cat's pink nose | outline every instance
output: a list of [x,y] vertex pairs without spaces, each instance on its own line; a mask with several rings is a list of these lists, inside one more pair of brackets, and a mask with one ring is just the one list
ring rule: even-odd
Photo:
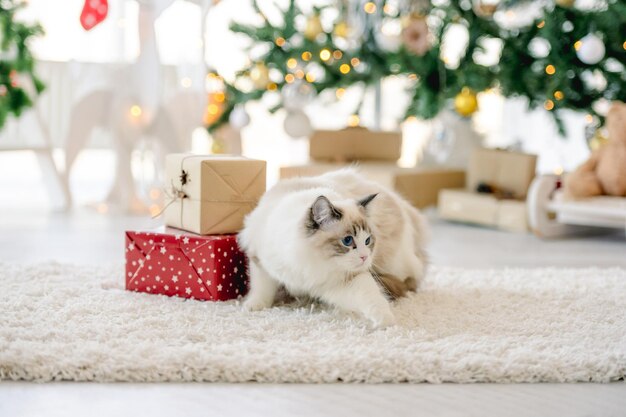
[[360,259],[363,261],[361,262],[365,262],[368,257],[367,255],[362,255],[364,256],[360,256]]

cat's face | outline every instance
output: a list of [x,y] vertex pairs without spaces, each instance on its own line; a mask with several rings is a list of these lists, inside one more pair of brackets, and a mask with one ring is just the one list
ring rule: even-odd
[[375,244],[375,238],[368,223],[367,207],[376,195],[374,194],[357,201],[345,201],[333,205],[325,196],[318,197],[312,206],[305,225],[308,237],[314,250],[319,251],[321,255],[337,269],[347,273],[356,273],[370,269],[372,265],[372,261]]

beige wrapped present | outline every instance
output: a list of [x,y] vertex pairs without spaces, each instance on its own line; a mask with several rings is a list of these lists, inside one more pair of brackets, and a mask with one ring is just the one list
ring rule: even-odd
[[320,175],[335,170],[351,166],[357,168],[360,173],[370,180],[389,188],[393,188],[412,204],[416,207],[423,208],[437,204],[438,192],[443,188],[453,188],[462,187],[465,183],[465,172],[461,170],[441,168],[401,168],[393,163],[362,162],[357,165],[342,163],[316,162],[304,165],[280,167],[280,178],[307,177]]
[[394,180],[393,188],[417,208],[422,208],[437,205],[439,192],[443,188],[454,188],[463,186],[465,182],[465,171],[451,168],[416,168],[411,169],[402,170],[396,173]]
[[338,162],[367,160],[372,161],[396,161],[401,157],[402,137],[401,132],[392,132],[374,131],[361,127],[351,127],[340,130],[318,130],[314,132],[309,141],[310,143],[309,154],[311,158],[317,160]]
[[528,226],[526,202],[518,200],[499,200],[491,194],[481,194],[461,189],[445,189],[440,191],[438,209],[439,216],[443,219],[477,224],[494,227],[513,232],[528,232]]
[[360,173],[370,180],[391,188],[393,184],[395,173],[400,169],[395,163],[362,162],[358,164],[349,163],[317,162],[318,161],[303,165],[284,166],[280,167],[280,179],[284,179],[296,177],[309,177],[316,176],[340,169],[350,167],[356,167]]
[[[449,220],[479,224],[515,232],[528,232],[527,209],[525,199],[529,186],[535,175],[537,156],[516,152],[488,149],[481,149],[473,152],[470,159],[466,177],[467,181],[465,189],[444,189],[439,192],[438,212],[441,218]],[[516,199],[500,199],[498,194],[478,193],[477,189],[480,184],[488,185],[497,190],[505,191]]]
[[524,199],[531,183],[535,176],[537,156],[523,153],[492,149],[481,149],[473,152],[470,158],[467,174],[467,189],[471,191],[476,191],[477,187],[480,183],[486,183],[511,192],[519,199]]
[[216,155],[169,154],[166,159],[166,186],[170,195],[165,207],[165,221],[166,225],[200,234],[216,234],[237,233],[243,226],[243,218],[254,208],[266,189],[266,162],[237,156]]

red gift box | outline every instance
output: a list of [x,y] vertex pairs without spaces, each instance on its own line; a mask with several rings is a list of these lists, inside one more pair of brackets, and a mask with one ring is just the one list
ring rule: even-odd
[[181,231],[167,232],[127,231],[125,252],[126,262],[126,290],[203,300],[221,301],[243,297],[247,293],[248,279],[246,270],[247,262],[245,255],[238,249],[235,234],[204,236],[196,235]]

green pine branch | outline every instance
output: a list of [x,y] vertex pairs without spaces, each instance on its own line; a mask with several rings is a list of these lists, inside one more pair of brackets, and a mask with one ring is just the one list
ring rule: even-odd
[[[624,68],[626,61],[626,3],[622,0],[608,0],[605,9],[585,10],[549,5],[541,17],[527,27],[508,29],[500,28],[494,20],[477,15],[468,1],[441,2],[431,6],[429,13],[430,30],[435,40],[425,56],[417,56],[404,46],[395,52],[382,49],[375,40],[382,17],[402,18],[385,14],[385,2],[378,2],[375,14],[364,15],[368,23],[355,50],[341,50],[333,33],[322,33],[315,39],[308,39],[296,28],[296,18],[303,13],[292,0],[282,12],[282,22],[271,24],[255,1],[254,8],[263,18],[260,26],[232,23],[231,29],[249,39],[251,45],[266,44],[270,49],[238,75],[246,78],[255,62],[262,62],[276,74],[272,89],[261,88],[250,91],[239,91],[232,82],[227,89],[227,109],[211,130],[228,120],[228,114],[235,105],[281,91],[291,82],[310,82],[291,77],[303,76],[315,65],[322,73],[309,83],[317,93],[360,85],[366,88],[391,75],[411,76],[413,80],[407,92],[412,97],[404,115],[427,119],[436,117],[465,86],[478,92],[495,87],[506,97],[525,97],[530,108],[546,107],[553,116],[560,132],[565,133],[559,111],[566,109],[584,112],[600,118],[592,106],[599,99],[626,101],[626,72]],[[468,29],[469,41],[457,67],[449,67],[441,56],[442,38],[449,28],[459,23]],[[575,43],[591,32],[602,35],[606,48],[606,55],[599,63],[591,65],[581,62],[576,54]],[[487,38],[501,39],[503,46],[499,63],[488,67],[474,62],[475,54],[482,51],[481,41]],[[537,37],[550,45],[550,52],[544,57],[534,57],[528,47]],[[606,88],[594,88],[585,81],[591,75],[606,80]],[[325,50],[342,52],[340,58],[322,59],[320,53]],[[336,23],[345,22],[346,7],[342,6]],[[506,0],[505,7],[529,2],[525,0]],[[297,68],[288,68],[287,61],[296,59]],[[552,75],[545,69],[552,65],[556,70]],[[352,66],[352,58],[358,58],[360,65]],[[349,72],[342,71],[342,65],[349,65]],[[309,61],[302,58],[310,52]]]
[[[29,24],[15,20],[15,13],[25,6],[24,2],[16,0],[1,0],[0,5],[0,128],[1,130],[9,116],[19,117],[26,109],[32,107],[35,97],[43,91],[45,84],[35,75],[35,60],[29,48],[29,42],[34,38],[43,34],[43,29],[38,24]],[[30,91],[29,85],[33,86],[34,91]]]

